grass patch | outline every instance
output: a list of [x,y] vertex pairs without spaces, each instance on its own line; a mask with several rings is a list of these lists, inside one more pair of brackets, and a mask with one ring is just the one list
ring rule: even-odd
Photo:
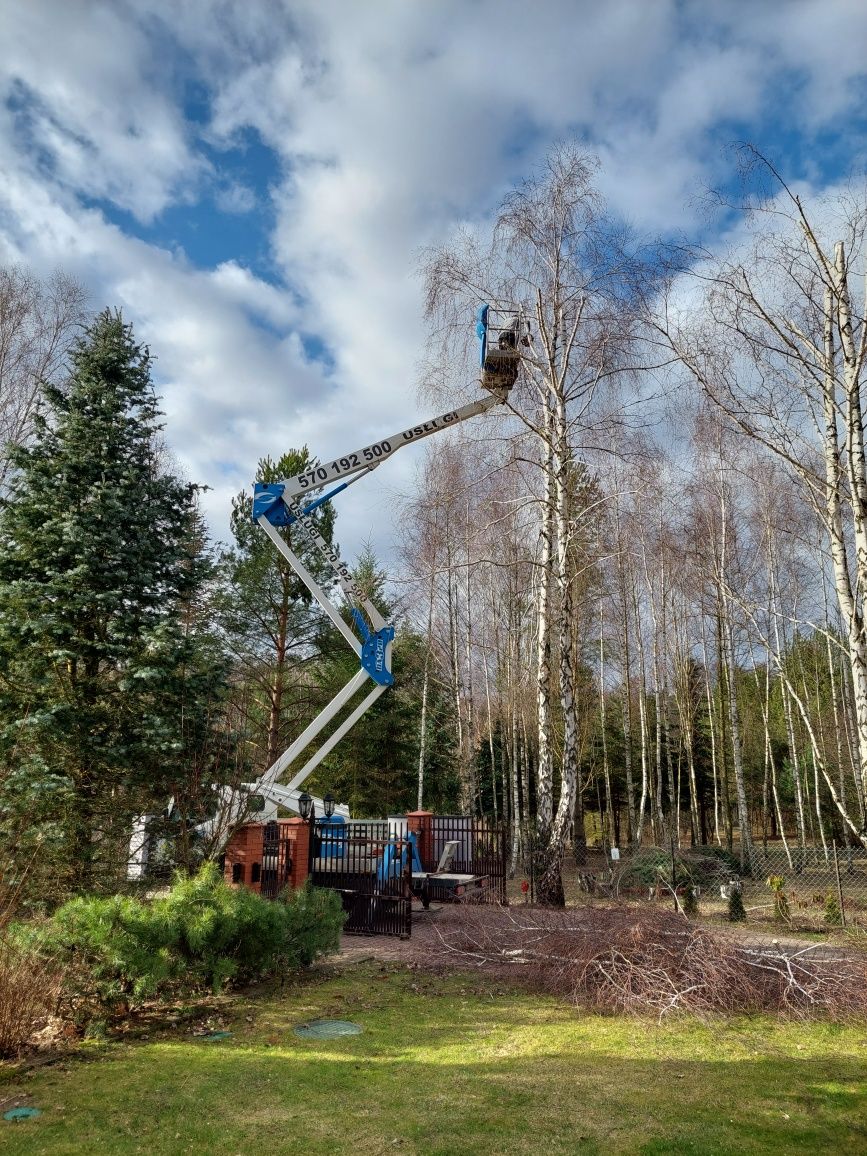
[[[367,965],[334,972],[324,969],[287,988],[234,1001],[223,1013],[233,1037],[215,1044],[194,1039],[184,1025],[151,1034],[149,1040],[84,1044],[78,1059],[0,1084],[1,1109],[19,1101],[41,1108],[43,1116],[23,1123],[0,1123],[0,1149],[7,1156],[41,1153],[204,1153],[226,1156],[260,1150],[307,1156],[400,1152],[439,1156],[492,1153],[789,1153],[867,1149],[867,1028],[781,1023],[765,1019],[663,1025],[581,1014],[549,998],[497,988],[478,976],[434,976]],[[363,1024],[365,1034],[332,1041],[301,1040],[291,1032],[296,1023],[328,1016]]]

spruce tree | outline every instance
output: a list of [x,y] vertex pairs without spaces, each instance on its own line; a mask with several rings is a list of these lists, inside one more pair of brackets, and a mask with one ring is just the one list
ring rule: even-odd
[[0,728],[3,762],[0,784],[0,835],[35,829],[51,843],[69,887],[85,890],[101,877],[103,865],[122,852],[132,816],[161,802],[178,769],[173,756],[182,746],[175,693],[179,673],[190,658],[190,644],[182,617],[204,579],[204,567],[193,541],[196,489],[161,468],[158,438],[161,415],[151,381],[149,351],[138,343],[119,313],[106,310],[83,333],[73,350],[71,376],[64,390],[45,385],[32,442],[11,452],[14,476],[0,508]]
[[[161,850],[162,867],[169,858],[175,865],[192,871],[206,858],[220,850],[220,831],[205,834],[198,828],[204,819],[212,817],[220,804],[219,788],[226,784],[236,789],[250,777],[251,766],[246,732],[231,697],[236,681],[231,657],[219,619],[222,601],[218,564],[213,560],[203,519],[196,513],[189,543],[189,558],[205,578],[179,608],[185,645],[178,650],[177,661],[159,685],[166,719],[173,737],[171,748],[163,752],[160,772],[172,801],[171,811],[151,816],[147,830]],[[165,795],[156,801],[158,810],[165,804]]]

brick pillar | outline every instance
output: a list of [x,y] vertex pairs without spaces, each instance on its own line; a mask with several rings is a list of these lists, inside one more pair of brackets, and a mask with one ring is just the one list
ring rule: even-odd
[[236,865],[241,867],[241,878],[238,882],[257,892],[260,892],[260,882],[253,880],[253,865],[258,863],[260,873],[263,856],[264,824],[260,823],[243,824],[234,832],[225,849],[224,878],[227,883],[233,883]]
[[233,880],[233,868],[236,863],[243,863],[246,857],[246,844],[247,838],[246,827],[242,827],[234,831],[226,845],[224,855],[224,882],[231,884]]
[[432,824],[433,812],[425,810],[417,810],[406,814],[408,830],[415,834],[419,856],[424,870],[431,870],[435,868]]
[[[247,826],[246,868],[245,873],[245,882],[248,887],[257,893],[261,892],[261,876],[263,857],[265,823],[255,823]],[[258,878],[254,883],[253,879],[253,864],[259,864]]]
[[305,820],[299,817],[286,820],[280,820],[281,836],[292,840],[292,849],[291,853],[292,865],[289,880],[290,886],[295,889],[303,886],[308,876],[310,837],[310,824]]

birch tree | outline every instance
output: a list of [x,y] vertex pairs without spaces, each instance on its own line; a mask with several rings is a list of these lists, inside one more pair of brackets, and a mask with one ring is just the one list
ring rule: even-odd
[[[574,650],[570,634],[575,590],[570,558],[573,531],[587,513],[574,507],[576,477],[588,447],[599,439],[606,424],[617,420],[610,385],[632,331],[622,292],[622,272],[611,256],[617,251],[594,183],[595,161],[572,145],[554,149],[541,170],[504,198],[488,245],[468,233],[454,244],[428,255],[425,268],[429,315],[447,342],[467,330],[460,323],[480,300],[508,308],[522,306],[534,335],[534,344],[524,355],[523,387],[513,395],[512,411],[534,440],[539,548],[536,567],[536,795],[539,838],[543,847],[539,893],[543,902],[562,903],[561,862],[576,806],[578,787],[578,722],[575,695]],[[554,765],[553,729],[555,700],[563,727],[559,766]],[[555,768],[560,788],[555,807]]]
[[[725,257],[703,262],[692,275],[702,286],[701,312],[686,307],[674,291],[652,319],[658,333],[676,353],[704,392],[737,429],[770,452],[796,481],[822,524],[829,552],[835,594],[845,638],[856,728],[858,775],[862,797],[867,789],[867,629],[864,600],[867,595],[867,480],[861,390],[867,344],[863,287],[855,288],[855,272],[863,264],[867,206],[864,195],[845,194],[830,204],[810,206],[759,153],[748,150],[754,173],[771,180],[771,194],[747,203],[749,242]],[[843,818],[857,828],[856,817],[841,799]],[[803,701],[789,679],[785,680],[792,701]],[[867,846],[867,832],[858,835]]]
[[58,271],[43,280],[19,266],[0,268],[0,491],[7,485],[10,466],[7,447],[25,445],[32,431],[32,423],[42,383],[61,385],[67,356],[79,327],[85,316],[85,292],[70,276]]

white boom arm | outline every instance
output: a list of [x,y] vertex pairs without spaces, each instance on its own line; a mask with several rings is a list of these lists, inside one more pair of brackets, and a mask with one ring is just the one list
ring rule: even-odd
[[373,470],[399,449],[449,427],[486,412],[496,405],[505,401],[508,392],[504,390],[433,418],[323,464],[312,467],[280,483],[284,488],[284,500],[331,483]]
[[[255,485],[253,517],[299,577],[361,662],[361,668],[306,728],[256,781],[245,784],[242,792],[223,787],[217,814],[195,828],[204,837],[224,844],[238,822],[247,818],[248,797],[259,795],[270,805],[265,812],[276,814],[277,804],[297,811],[302,784],[391,684],[391,655],[394,632],[355,581],[347,565],[319,533],[311,517],[314,510],[383,463],[399,449],[483,413],[506,400],[508,390],[494,390],[489,396],[438,416],[280,482]],[[365,639],[361,641],[277,529],[282,525],[297,525],[308,541],[331,568],[350,606],[354,603],[364,611],[368,623],[357,609],[352,614]],[[370,679],[375,685],[306,761],[285,786],[276,781],[366,685]],[[144,819],[134,836],[135,849],[131,845],[130,878],[143,875],[148,854]],[[306,501],[298,496],[317,492],[330,481],[339,484],[323,496]],[[315,814],[324,814],[323,801],[313,796]],[[348,808],[338,805],[336,812],[348,817]]]
[[[391,652],[394,633],[357,584],[345,563],[314,527],[311,516],[315,509],[380,465],[401,448],[483,413],[506,400],[507,390],[502,390],[322,464],[315,466],[281,482],[257,485],[254,500],[253,516],[314,597],[362,663],[359,671],[249,790],[264,795],[310,743],[344,709],[370,678],[374,681],[374,687],[294,775],[286,788],[297,794],[303,782],[391,684]],[[364,636],[363,644],[279,532],[277,526],[295,524],[331,568],[348,601],[360,605],[374,631],[369,630],[358,610],[353,610],[354,620]],[[339,484],[324,495],[305,503],[298,495],[317,491],[332,481]]]
[[[245,817],[249,795],[262,795],[275,814],[277,804],[297,810],[303,782],[392,683],[391,656],[394,631],[356,583],[347,565],[318,532],[311,516],[317,508],[379,466],[400,449],[485,412],[506,400],[519,372],[518,341],[527,345],[526,327],[521,310],[497,310],[485,304],[478,311],[476,329],[480,342],[481,382],[489,396],[437,416],[274,484],[257,483],[254,488],[253,519],[263,528],[361,662],[361,669],[273,764],[254,783],[244,784],[244,794],[224,786],[217,815],[197,828],[203,835],[224,843],[236,824]],[[357,636],[277,529],[294,523],[333,572],[345,596],[362,639]],[[369,678],[375,684],[284,786],[276,781],[366,685]],[[140,817],[131,844],[130,876],[139,877],[145,870],[148,846],[146,817]],[[323,812],[322,800],[313,799],[316,814]],[[333,483],[338,484],[321,496],[310,497]],[[336,809],[348,817],[345,806]],[[494,315],[503,315],[497,324]]]

